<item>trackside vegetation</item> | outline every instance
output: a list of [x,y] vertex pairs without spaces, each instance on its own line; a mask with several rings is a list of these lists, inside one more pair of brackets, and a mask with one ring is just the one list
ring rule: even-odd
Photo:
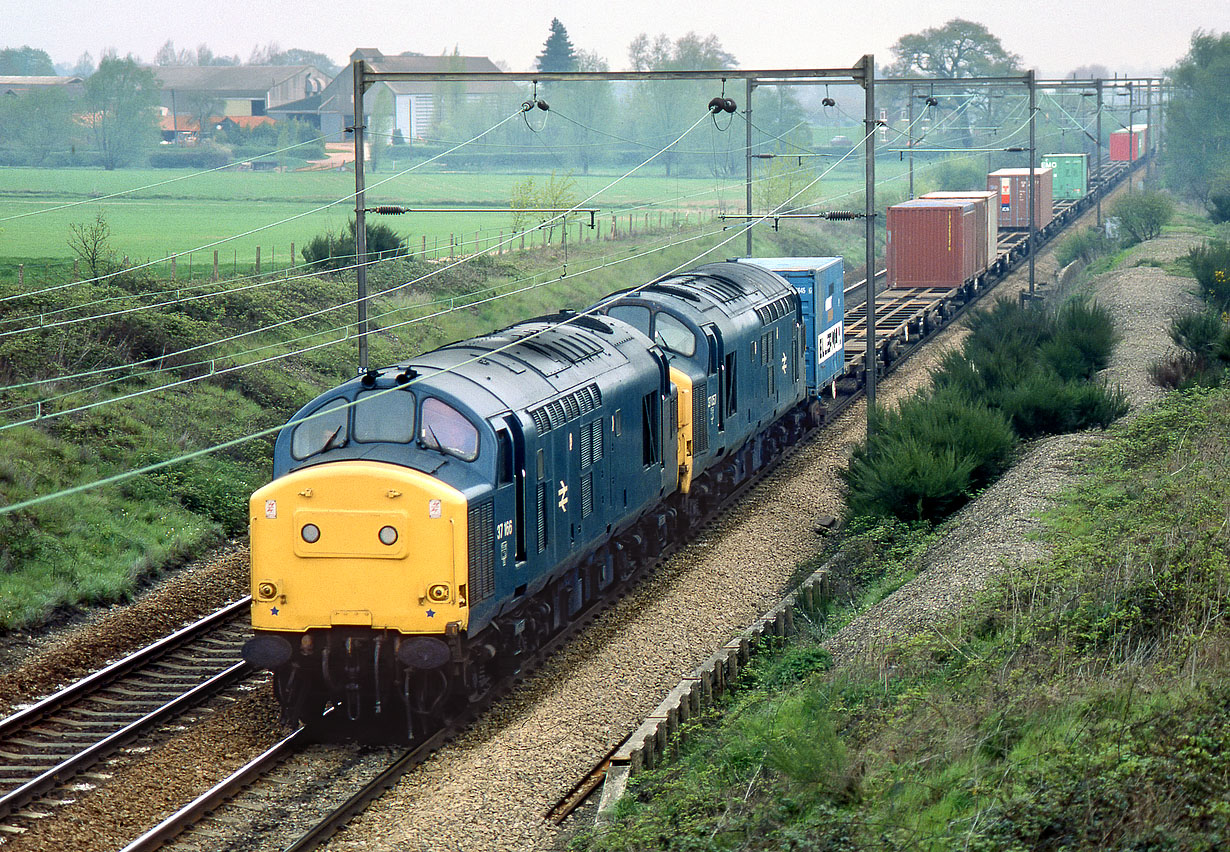
[[855,450],[843,477],[848,488],[847,507],[849,514],[932,521],[945,517],[993,480],[1009,465],[1018,440],[1107,425],[1128,410],[1123,394],[1093,379],[1106,364],[1116,339],[1110,314],[1098,305],[1075,298],[1052,310],[1027,309],[1007,298],[999,298],[989,310],[973,314],[969,321],[971,333],[959,351],[947,354],[933,375],[933,387],[904,402],[898,409],[873,412],[873,437]]
[[1051,553],[1043,561],[1010,569],[969,608],[933,625],[934,629],[879,647],[869,662],[832,669],[822,642],[857,612],[917,570],[913,557],[935,536],[925,528],[892,521],[852,529],[840,567],[852,590],[783,650],[759,658],[720,711],[690,728],[678,762],[635,777],[610,824],[573,840],[573,848],[591,850],[949,850],[1220,849],[1230,838],[1230,663],[1230,545],[1227,443],[1230,439],[1230,390],[1195,388],[1173,394],[1150,411],[1091,442],[1079,464],[1088,474],[1044,517],[1039,531]]
[[1224,383],[1227,369],[1230,364],[1230,326],[1227,322],[1230,305],[1230,242],[1214,238],[1190,250],[1183,259],[1196,281],[1199,294],[1204,304],[1202,309],[1177,315],[1171,322],[1169,334],[1178,349],[1149,368],[1154,383],[1166,388],[1181,388],[1195,386],[1213,386]]

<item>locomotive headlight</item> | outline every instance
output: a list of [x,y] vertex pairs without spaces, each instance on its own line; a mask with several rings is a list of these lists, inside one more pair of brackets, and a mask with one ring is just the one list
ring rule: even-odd
[[320,530],[318,526],[309,522],[303,526],[301,530],[301,536],[304,541],[310,544],[316,543],[320,538]]
[[276,597],[278,593],[277,584],[271,581],[261,581],[257,587],[257,596],[261,599],[266,600],[270,600]]
[[385,525],[381,528],[378,533],[379,540],[386,546],[391,546],[397,542],[398,538],[398,532],[394,527]]
[[446,602],[450,596],[450,590],[448,584],[436,584],[429,587],[427,595],[428,599],[433,602],[438,603]]

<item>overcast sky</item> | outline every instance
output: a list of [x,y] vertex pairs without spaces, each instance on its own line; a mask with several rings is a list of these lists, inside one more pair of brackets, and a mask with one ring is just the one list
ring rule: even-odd
[[513,70],[531,70],[555,16],[563,22],[575,47],[605,56],[613,71],[627,69],[627,44],[641,32],[678,37],[690,31],[715,35],[745,69],[846,67],[870,51],[881,66],[892,60],[889,49],[898,37],[961,17],[981,23],[1045,76],[1060,76],[1081,65],[1100,64],[1115,72],[1135,75],[1163,71],[1186,53],[1193,30],[1230,31],[1230,3],[1226,0],[951,0],[858,0],[840,3],[817,0],[776,0],[759,4],[743,0],[463,0],[430,3],[411,0],[27,0],[0,0],[0,46],[33,46],[47,51],[55,62],[72,64],[86,50],[96,59],[106,47],[150,61],[166,39],[185,49],[205,43],[217,54],[249,56],[254,45],[275,42],[282,47],[316,50],[343,64],[354,47],[374,47],[390,54],[409,50],[431,55],[459,48],[463,54],[486,55]]

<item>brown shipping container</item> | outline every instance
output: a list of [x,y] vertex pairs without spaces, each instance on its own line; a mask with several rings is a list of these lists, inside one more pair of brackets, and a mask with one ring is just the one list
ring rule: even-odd
[[[1010,168],[996,171],[988,175],[987,189],[998,193],[998,223],[1000,228],[1027,229],[1030,223],[1027,195],[1029,168]],[[1040,230],[1053,219],[1052,169],[1035,169],[1035,199],[1036,217],[1035,226]]]
[[990,266],[997,256],[998,222],[996,207],[997,193],[990,191],[969,190],[971,191],[937,191],[924,194],[921,198],[939,200],[973,200],[977,204],[979,217],[983,224],[983,229],[986,234],[985,242],[980,240],[976,262],[979,272]]
[[889,287],[958,287],[978,273],[977,256],[979,241],[986,239],[975,201],[917,199],[888,208],[887,266]]

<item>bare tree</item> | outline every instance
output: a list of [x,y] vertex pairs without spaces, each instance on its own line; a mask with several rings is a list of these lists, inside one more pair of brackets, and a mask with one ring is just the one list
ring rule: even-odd
[[110,243],[110,228],[103,211],[99,208],[93,221],[73,223],[69,225],[70,234],[67,241],[69,247],[77,258],[89,269],[91,278],[97,278],[111,271],[114,266],[115,252]]

